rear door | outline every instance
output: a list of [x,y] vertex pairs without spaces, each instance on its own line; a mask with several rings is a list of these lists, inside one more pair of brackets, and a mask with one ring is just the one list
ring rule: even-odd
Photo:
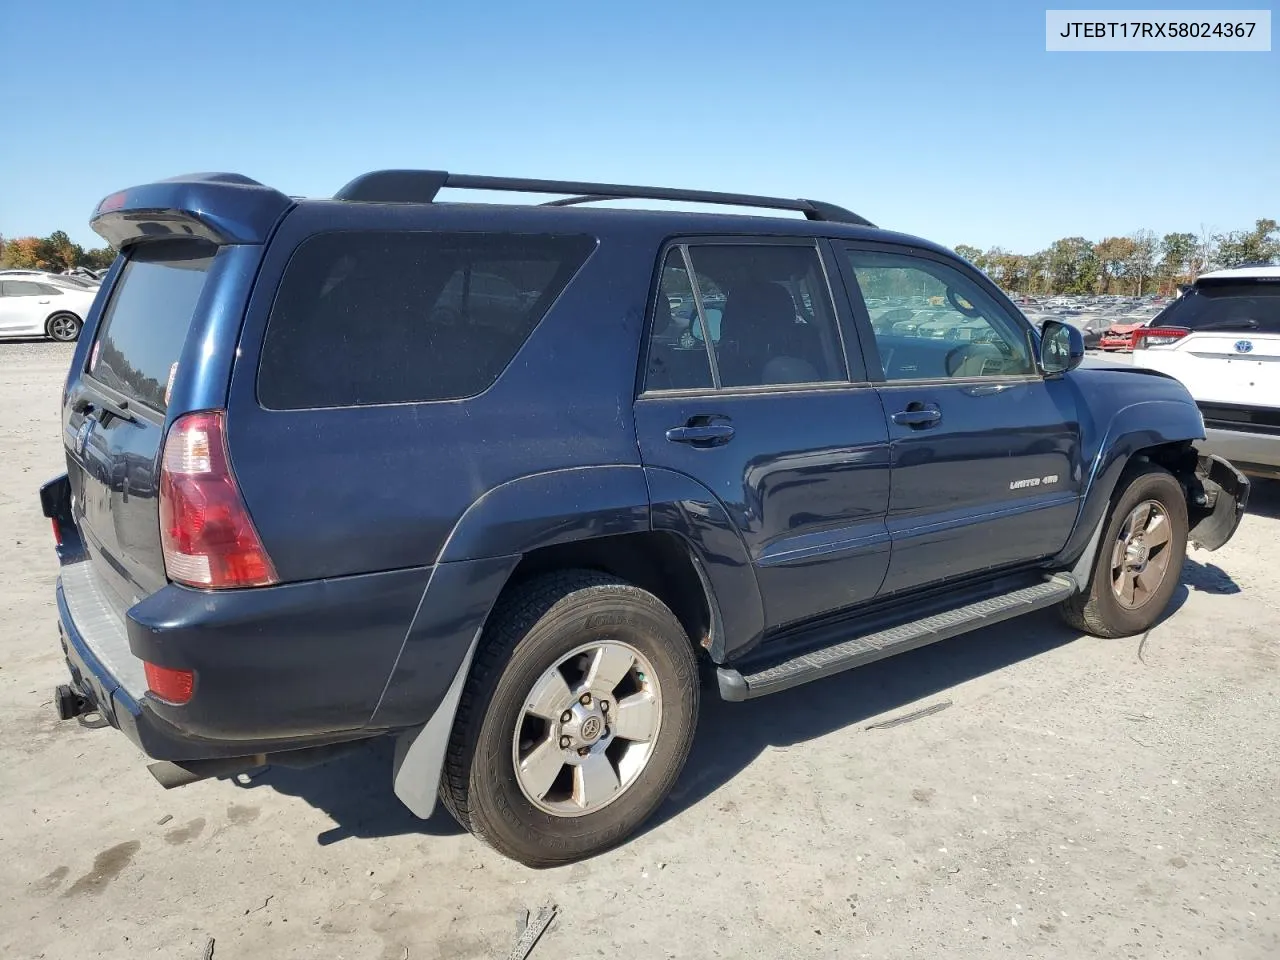
[[158,512],[159,461],[170,391],[216,248],[201,241],[183,240],[140,244],[129,256],[112,290],[84,369],[70,376],[64,415],[64,441],[73,496],[73,514],[99,578],[116,595],[121,611],[165,584]]
[[888,594],[1048,556],[1063,548],[1072,530],[1082,483],[1080,432],[1074,388],[1066,379],[1043,379],[1035,364],[1028,325],[989,291],[980,277],[952,260],[930,252],[889,244],[843,244],[841,261],[855,306],[864,306],[862,343],[868,346],[867,366],[883,375],[880,391],[891,443],[892,492],[886,517],[893,551],[882,593]]
[[889,561],[884,516],[889,490],[887,433],[880,402],[857,362],[847,370],[835,303],[844,306],[843,291],[834,299],[828,277],[834,271],[815,241],[753,240],[747,242],[700,240],[668,249],[655,302],[644,385],[634,409],[642,463],[693,477],[721,502],[747,549],[763,600],[766,627],[777,627],[867,600],[878,591]]

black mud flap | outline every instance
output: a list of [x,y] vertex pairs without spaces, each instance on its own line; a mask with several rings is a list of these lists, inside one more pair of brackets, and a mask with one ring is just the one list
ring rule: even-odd
[[1187,538],[1196,547],[1213,551],[1227,543],[1233,536],[1245,511],[1250,491],[1250,482],[1241,472],[1219,455],[1199,456],[1196,473],[1188,484],[1189,514],[1192,525]]

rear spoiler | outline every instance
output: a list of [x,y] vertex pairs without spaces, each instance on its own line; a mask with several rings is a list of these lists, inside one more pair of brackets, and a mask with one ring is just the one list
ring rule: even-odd
[[91,228],[117,249],[144,240],[192,237],[220,244],[264,244],[276,223],[294,204],[293,200],[276,190],[241,175],[226,173],[204,173],[187,175],[130,188],[110,195],[101,201],[90,220]]

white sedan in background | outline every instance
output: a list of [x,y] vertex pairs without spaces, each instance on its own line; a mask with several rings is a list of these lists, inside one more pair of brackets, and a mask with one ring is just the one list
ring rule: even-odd
[[47,337],[60,342],[72,342],[78,338],[85,319],[98,290],[56,284],[40,280],[0,275],[0,338],[29,337]]

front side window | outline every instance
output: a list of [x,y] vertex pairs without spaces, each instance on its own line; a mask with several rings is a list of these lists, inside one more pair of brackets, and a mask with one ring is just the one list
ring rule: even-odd
[[280,410],[446,400],[475,396],[492,385],[595,247],[595,238],[580,236],[371,231],[345,231],[314,235],[299,246],[286,266],[269,319],[258,377],[259,400],[267,408]]
[[886,380],[908,380],[1013,376],[1034,374],[1035,367],[1026,329],[966,274],[940,261],[904,254],[851,249],[845,253],[869,315]]

